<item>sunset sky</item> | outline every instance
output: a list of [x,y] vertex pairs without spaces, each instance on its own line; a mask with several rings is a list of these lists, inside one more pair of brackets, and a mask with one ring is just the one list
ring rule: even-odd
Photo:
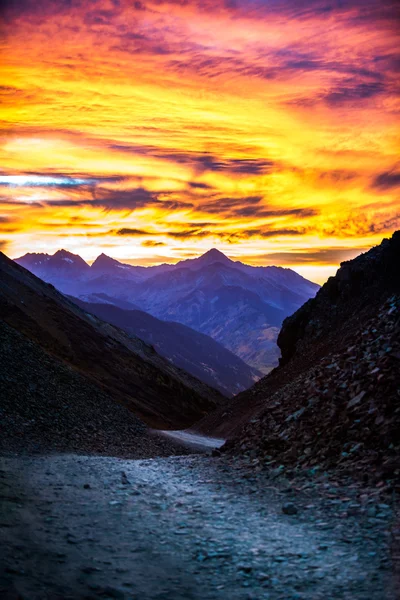
[[354,257],[400,227],[400,77],[400,16],[397,2],[381,0],[230,0],[180,1],[164,0],[7,0],[1,13],[0,88],[0,249],[13,258],[28,252],[53,252],[62,247],[92,261],[100,252],[137,264],[155,264],[193,257],[215,246],[229,256],[253,264],[290,266],[319,283],[335,271],[340,261]]

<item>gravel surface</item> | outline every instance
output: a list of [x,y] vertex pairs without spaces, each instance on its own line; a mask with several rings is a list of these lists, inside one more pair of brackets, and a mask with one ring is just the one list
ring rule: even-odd
[[0,594],[2,598],[25,600],[128,599],[214,600],[300,600],[304,599],[395,600],[396,595],[392,587],[389,545],[392,516],[390,506],[374,493],[349,484],[345,490],[327,478],[288,480],[274,472],[250,472],[236,461],[219,458],[192,456],[138,460],[70,455],[53,455],[38,457],[4,457],[0,459],[0,527],[3,539],[1,549]]

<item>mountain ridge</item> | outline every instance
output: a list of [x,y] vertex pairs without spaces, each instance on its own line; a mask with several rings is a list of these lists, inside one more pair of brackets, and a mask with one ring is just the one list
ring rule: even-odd
[[239,357],[251,367],[267,374],[278,362],[279,352],[276,342],[279,327],[285,318],[296,310],[318,290],[319,286],[310,282],[291,270],[273,266],[255,267],[232,260],[214,248],[199,257],[181,261],[174,265],[164,265],[146,267],[124,264],[103,254],[90,267],[85,264],[79,272],[52,266],[53,257],[45,257],[40,261],[36,255],[34,261],[25,257],[15,260],[66,294],[83,299],[91,295],[102,293],[115,298],[117,303],[121,301],[133,303],[140,309],[163,321],[176,321],[209,336]]
[[[42,257],[47,261],[55,257],[64,258],[77,258],[84,262],[90,268],[95,267],[97,272],[100,264],[100,271],[103,266],[108,267],[112,265],[120,267],[121,266],[133,269],[138,269],[143,273],[147,273],[153,270],[157,270],[173,268],[197,268],[197,265],[211,264],[219,262],[222,264],[229,264],[233,267],[243,267],[256,270],[270,269],[271,271],[276,270],[292,273],[299,278],[305,281],[309,281],[292,269],[285,267],[273,265],[257,266],[249,265],[238,260],[235,261],[216,248],[212,248],[196,258],[183,259],[175,263],[163,263],[155,265],[145,266],[138,264],[133,264],[116,259],[104,253],[99,254],[94,261],[90,264],[83,259],[78,255],[64,249],[57,250],[53,255],[46,253],[28,253],[12,260],[23,266],[29,262],[32,257]],[[310,282],[313,285],[319,287],[316,283]]]
[[133,334],[156,348],[157,352],[177,366],[227,396],[232,396],[249,387],[261,377],[261,373],[251,368],[238,357],[207,335],[197,332],[183,324],[170,321],[162,321],[145,312],[134,309],[126,309],[110,304],[94,303],[86,302],[74,297],[69,297],[72,301],[86,311],[124,330],[129,334]]

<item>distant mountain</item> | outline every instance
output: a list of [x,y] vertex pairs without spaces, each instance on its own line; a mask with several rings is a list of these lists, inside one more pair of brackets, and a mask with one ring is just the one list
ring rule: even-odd
[[92,264],[90,270],[92,278],[106,275],[107,276],[111,276],[127,278],[131,278],[135,280],[139,279],[136,267],[128,264],[123,264],[116,260],[104,254],[100,254]]
[[162,321],[142,311],[136,310],[123,310],[117,306],[112,306],[110,302],[106,304],[96,303],[90,303],[71,297],[71,300],[84,310],[142,339],[146,342],[154,346],[159,353],[176,365],[227,396],[232,396],[249,387],[261,377],[261,373],[250,367],[234,354],[208,336],[179,323]]
[[78,290],[82,284],[81,282],[85,281],[91,277],[91,268],[81,257],[65,250],[59,250],[53,255],[34,253],[29,253],[14,261],[27,269],[40,278],[47,282],[51,283],[60,290],[68,288],[72,288]]
[[90,275],[90,266],[78,255],[73,254],[65,250],[59,250],[53,255],[34,253],[29,253],[15,262],[27,268],[32,272],[44,279],[52,277],[69,279],[69,277],[76,276],[83,278]]
[[181,260],[178,264],[180,268],[188,268],[191,270],[197,270],[207,266],[209,266],[217,262],[223,264],[230,266],[233,266],[235,263],[220,251],[214,247],[199,257],[192,259]]
[[[71,405],[76,404],[77,390],[75,372],[84,380],[86,388],[97,389],[100,396],[109,398],[109,402],[119,401],[131,410],[133,414],[153,428],[185,428],[225,399],[222,395],[163,358],[151,347],[138,338],[85,312],[57,291],[0,253],[0,337],[2,362],[0,366],[2,397],[7,389],[7,397],[12,397],[14,381],[19,380],[18,407],[24,412],[24,397],[32,398],[31,385],[40,390],[40,396],[47,406],[53,403],[54,409],[53,419],[68,409],[67,390],[71,381]],[[23,349],[24,362],[14,363],[7,358],[11,344],[19,352],[19,343]],[[49,359],[51,363],[51,377],[42,370]],[[64,391],[61,405],[57,395],[58,384]],[[48,390],[43,387],[42,379],[54,382]],[[43,362],[37,363],[33,356],[48,356]],[[90,411],[86,410],[89,430],[90,426]],[[50,417],[47,413],[41,416],[46,423]],[[2,404],[2,423],[5,418]],[[85,410],[80,403],[79,411]],[[93,407],[93,402],[89,399],[89,404]]]
[[317,292],[318,286],[306,280],[293,271],[274,267],[256,268],[234,262],[215,251],[193,260],[180,263],[171,271],[158,274],[133,286],[114,286],[113,293],[125,299],[133,299],[143,310],[162,319],[180,322],[210,336],[255,368],[267,373],[278,362],[279,350],[276,345],[276,338],[283,320]]
[[[82,267],[78,274],[73,275],[54,267],[52,260],[58,256],[36,255],[33,262],[28,254],[16,261],[67,294],[79,297],[83,295],[104,293],[118,299],[133,303],[141,309],[160,319],[179,322],[213,338],[254,368],[266,373],[278,362],[279,350],[276,344],[277,335],[284,318],[296,311],[304,302],[315,295],[319,286],[305,279],[290,269],[272,266],[255,267],[231,260],[215,248],[197,258],[185,260],[173,265],[164,265],[149,267],[126,265],[102,254],[91,266]],[[74,256],[62,251],[64,257],[73,260]]]
[[151,277],[156,274],[162,272],[167,272],[174,269],[174,265],[164,264],[156,266],[150,267],[136,266],[118,261],[102,253],[91,265],[91,278],[106,276],[117,278],[130,279],[139,281]]

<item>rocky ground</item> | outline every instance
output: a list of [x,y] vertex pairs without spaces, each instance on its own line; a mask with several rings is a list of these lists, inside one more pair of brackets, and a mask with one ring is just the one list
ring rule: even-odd
[[[344,340],[341,351],[329,353],[315,364],[268,396],[268,387],[266,383],[257,393],[266,395],[261,411],[237,434],[236,438],[226,444],[224,450],[258,459],[270,466],[281,463],[297,467],[332,468],[348,471],[374,483],[388,479],[398,482],[400,474],[400,347],[400,296],[394,295],[381,305],[380,309]],[[290,371],[290,364],[283,368]]]
[[396,600],[390,551],[393,512],[386,497],[348,481],[340,485],[323,474],[310,473],[291,478],[281,471],[249,470],[236,460],[195,456],[136,460],[68,455],[54,456],[2,458],[0,462],[0,528],[2,533],[0,588],[1,597],[10,600],[145,599],[158,600],[311,600],[326,599],[359,600]]

